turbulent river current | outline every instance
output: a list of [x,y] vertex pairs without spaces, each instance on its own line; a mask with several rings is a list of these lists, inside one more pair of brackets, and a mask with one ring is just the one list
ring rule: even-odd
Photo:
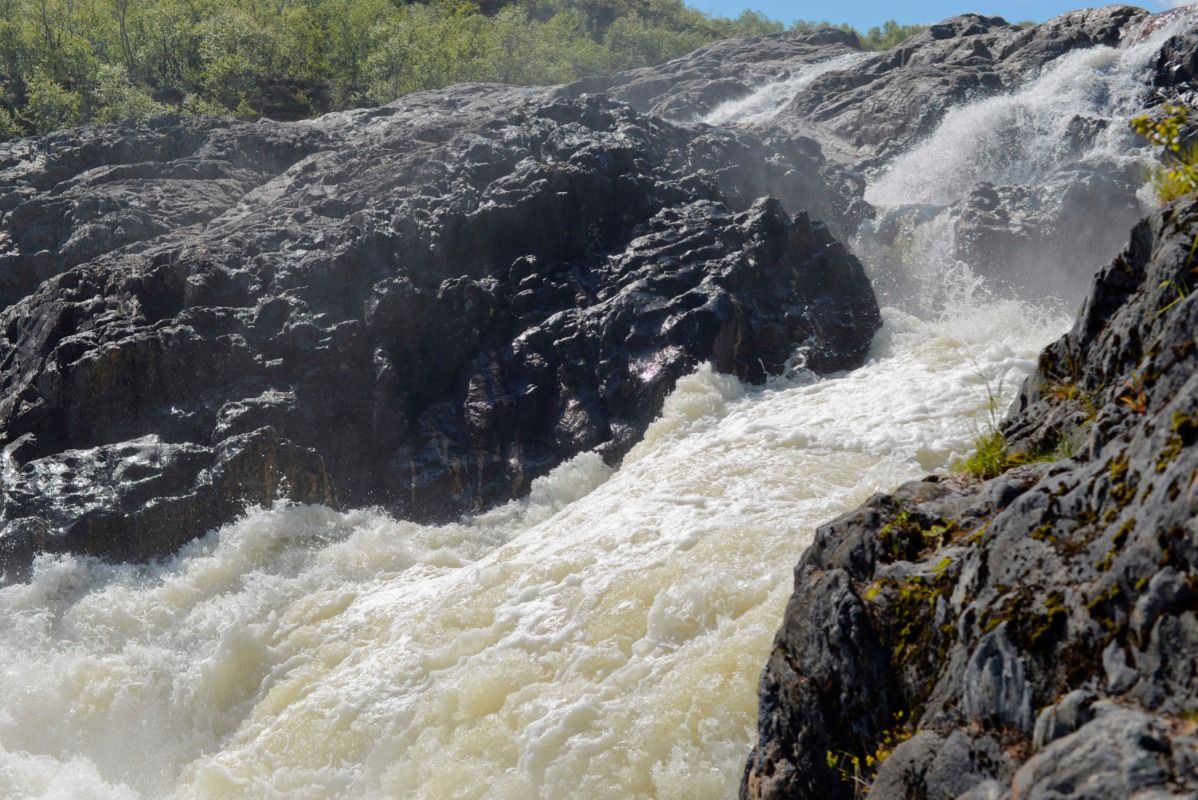
[[[113,566],[80,557],[42,558],[30,582],[0,589],[0,796],[11,798],[531,798],[719,798],[733,796],[755,729],[757,680],[791,589],[791,570],[819,524],[898,483],[949,467],[985,428],[995,393],[1006,406],[1043,346],[1067,328],[1072,308],[1002,296],[948,254],[946,225],[931,225],[888,260],[909,271],[914,294],[882,297],[884,324],[865,367],[819,380],[801,370],[753,388],[705,367],[680,382],[659,418],[617,471],[585,454],[536,483],[529,498],[457,524],[423,527],[368,510],[341,513],[318,507],[260,508],[154,566]],[[954,110],[932,138],[875,176],[868,199],[884,209],[902,202],[949,204],[978,179],[1033,182],[1063,158],[1048,122],[1066,104],[1119,121],[1147,55],[1135,47],[1068,55],[1017,93]],[[740,103],[739,114],[763,119],[795,89],[772,85]],[[1003,150],[981,133],[1002,129],[1005,122],[1017,145]],[[865,237],[855,245],[869,266],[879,250]]]

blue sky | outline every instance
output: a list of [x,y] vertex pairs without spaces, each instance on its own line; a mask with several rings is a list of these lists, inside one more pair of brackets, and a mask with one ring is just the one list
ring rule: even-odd
[[[1025,20],[1042,21],[1075,8],[1108,4],[1102,0],[973,0],[849,0],[814,2],[797,2],[785,0],[687,0],[694,7],[724,16],[735,16],[745,9],[752,9],[788,23],[800,18],[819,21],[846,22],[863,30],[891,18],[906,23],[935,22],[951,16],[969,11],[1004,17],[1013,22]],[[1139,4],[1151,10],[1157,10],[1181,3],[1169,0],[1141,0]]]

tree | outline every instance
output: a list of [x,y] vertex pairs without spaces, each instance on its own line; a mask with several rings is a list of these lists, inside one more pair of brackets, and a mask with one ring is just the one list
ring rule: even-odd
[[43,134],[61,128],[77,124],[81,121],[81,113],[82,102],[78,93],[67,90],[51,78],[40,74],[34,74],[27,83],[27,98],[23,113],[24,120],[35,133]]

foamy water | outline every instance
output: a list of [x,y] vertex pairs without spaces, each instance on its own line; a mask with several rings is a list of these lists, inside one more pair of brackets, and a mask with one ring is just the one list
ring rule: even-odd
[[1101,162],[1130,166],[1142,164],[1152,155],[1139,147],[1127,120],[1139,111],[1149,90],[1150,71],[1162,45],[1176,32],[1192,25],[1192,14],[1180,13],[1170,24],[1162,25],[1141,40],[1122,47],[1098,47],[1070,52],[1047,65],[1039,76],[1017,91],[988,98],[950,110],[934,135],[894,161],[881,177],[870,185],[866,198],[876,205],[947,205],[965,196],[977,184],[1028,186],[1037,184],[1062,166],[1074,162]]
[[848,53],[824,61],[797,67],[792,75],[780,80],[770,82],[747,95],[721,104],[704,116],[701,121],[713,125],[734,125],[752,126],[767,122],[777,116],[801,91],[809,86],[819,77],[830,72],[850,69],[867,58],[868,53]]
[[[1128,28],[1125,45],[1072,51],[1043,67],[1039,74],[1015,91],[984,98],[949,110],[936,132],[887,164],[867,187],[866,199],[879,210],[877,222],[864,224],[852,246],[864,261],[886,267],[875,284],[893,300],[926,315],[985,289],[975,266],[960,259],[957,246],[958,204],[980,186],[1029,188],[1033,202],[1061,210],[1070,178],[1054,183],[1063,171],[1080,165],[1111,176],[1148,174],[1156,154],[1133,134],[1128,121],[1148,100],[1152,70],[1161,46],[1174,34],[1194,25],[1194,10],[1178,10],[1165,25],[1155,21]],[[1050,260],[1035,264],[1035,254],[1007,253],[1011,270],[1030,283],[1019,287],[1027,297],[1068,290],[1075,301],[1086,289],[1069,270]],[[1065,245],[1077,263],[1099,265],[1111,259],[1125,240],[1120,234],[1101,242],[1082,237],[1070,242],[1069,231],[1033,231],[1046,243]],[[1085,207],[1060,215],[1064,225],[1089,223]],[[1155,202],[1146,186],[1137,196],[1142,212],[1147,213]],[[1011,228],[1027,225],[1015,212]]]
[[254,512],[158,567],[117,568],[82,559],[43,560],[30,584],[0,590],[0,680],[6,688],[0,716],[0,795],[8,797],[113,797],[714,798],[732,795],[753,733],[756,681],[790,590],[791,570],[817,525],[883,489],[938,468],[970,447],[985,403],[984,379],[1013,388],[1064,320],[1027,324],[1027,309],[1002,303],[986,314],[926,323],[891,309],[870,365],[835,380],[783,380],[757,390],[704,368],[681,382],[660,418],[616,473],[586,454],[538,483],[531,498],[460,525],[421,527],[374,513],[291,507]]
[[[919,316],[889,307],[866,367],[821,381],[800,374],[754,389],[704,367],[680,382],[661,415],[618,471],[585,454],[534,484],[532,497],[459,524],[423,527],[368,510],[341,513],[315,506],[256,510],[159,565],[116,567],[81,558],[40,559],[30,583],[0,588],[0,798],[732,798],[755,730],[757,680],[791,590],[792,568],[819,525],[880,491],[944,467],[966,453],[986,422],[988,390],[1011,397],[1042,348],[1068,326],[1068,315],[991,295],[967,268],[934,258],[938,238],[926,229],[910,280],[941,300],[918,307]],[[917,158],[900,169],[923,170]]]

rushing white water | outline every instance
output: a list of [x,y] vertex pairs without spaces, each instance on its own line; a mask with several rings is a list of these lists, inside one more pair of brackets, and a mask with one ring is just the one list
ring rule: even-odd
[[30,584],[0,590],[0,797],[115,797],[712,798],[729,796],[738,779],[755,718],[755,683],[790,588],[790,571],[817,525],[878,491],[937,468],[969,448],[984,401],[983,377],[1011,388],[1061,321],[1028,319],[1026,308],[1010,303],[931,324],[890,310],[871,364],[837,380],[784,381],[753,391],[706,368],[681,382],[660,418],[614,475],[594,456],[582,456],[537,484],[532,498],[457,526],[421,527],[369,512],[339,514],[319,507],[260,510],[191,547],[169,563],[151,568],[111,567],[83,559],[44,560]]
[[[1192,10],[1179,10],[1164,25],[1156,20],[1128,29],[1125,45],[1073,51],[1046,65],[1039,75],[1014,92],[990,97],[949,110],[934,134],[894,160],[869,185],[865,198],[880,211],[877,224],[863,226],[853,247],[865,261],[882,267],[878,287],[894,301],[927,314],[982,284],[975,264],[958,247],[959,204],[981,185],[1027,189],[1027,206],[1039,206],[1040,217],[1021,217],[1021,209],[1009,209],[1008,229],[1028,238],[1030,246],[982,255],[984,261],[996,256],[1007,273],[1018,277],[1018,288],[1028,296],[1062,292],[1073,303],[1083,294],[1087,282],[1076,273],[1109,260],[1125,242],[1123,225],[1130,229],[1132,212],[1107,210],[1119,207],[1116,194],[1126,190],[1130,205],[1137,205],[1131,189],[1154,163],[1154,153],[1132,133],[1128,121],[1145,103],[1157,54],[1171,36],[1194,23]],[[1087,198],[1084,180],[1072,174],[1079,165],[1087,173],[1112,180]],[[1096,219],[1115,212],[1124,217],[1092,236]],[[1154,202],[1146,186],[1137,196],[1141,213],[1147,212]],[[1056,229],[1043,230],[1046,219],[1055,221]]]
[[721,104],[709,112],[701,121],[713,125],[735,125],[751,126],[767,122],[777,116],[800,92],[811,84],[819,77],[830,72],[850,69],[869,56],[865,53],[848,53],[828,60],[798,67],[794,74],[786,78],[768,83],[747,95]]
[[[1126,121],[1140,108],[1148,86],[1147,73],[1162,44],[1189,20],[1179,19],[1171,25],[1163,26],[1139,42],[1123,48],[1101,47],[1071,52],[1051,63],[1038,78],[1016,92],[995,96],[951,110],[933,136],[899,158],[870,186],[866,199],[876,205],[946,205],[960,199],[979,183],[1022,186],[1038,184],[1061,166],[1074,162],[1110,162],[1129,165],[1143,162],[1145,153],[1135,146],[1135,138]],[[1097,132],[1092,138],[1079,130],[1079,122]]]
[[[967,269],[936,255],[944,237],[927,225],[913,241],[912,280],[940,299],[917,316],[889,307],[867,366],[823,381],[798,375],[755,390],[705,368],[680,382],[663,413],[617,472],[585,454],[535,484],[531,498],[453,526],[418,526],[374,512],[285,507],[255,511],[159,565],[115,567],[80,558],[41,559],[30,582],[0,590],[0,798],[717,798],[733,796],[756,722],[755,685],[791,588],[791,571],[817,525],[896,483],[943,468],[968,450],[985,421],[988,386],[1010,397],[1043,345],[1065,329],[1066,315],[994,296]],[[944,170],[914,150],[871,190],[875,201],[910,185],[941,201],[971,161],[953,153],[974,147],[958,127],[982,110],[972,107],[949,117],[940,136]],[[1054,137],[1032,125],[1006,127],[1035,158],[1053,159]],[[1125,56],[1105,51],[1066,57],[1121,81]],[[1022,107],[1011,97],[992,108]]]

